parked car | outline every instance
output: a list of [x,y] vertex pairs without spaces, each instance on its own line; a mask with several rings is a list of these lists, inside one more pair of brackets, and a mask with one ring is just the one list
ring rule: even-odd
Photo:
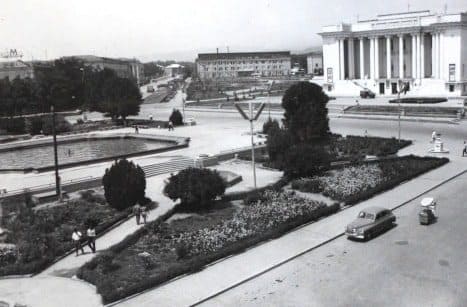
[[147,88],[147,92],[150,93],[155,92],[155,90],[153,86],[152,85],[148,85]]
[[368,240],[374,237],[378,234],[388,229],[392,228],[396,220],[396,218],[393,213],[389,210],[385,208],[379,207],[370,207],[361,211],[358,216],[354,221],[347,225],[345,232],[348,238],[353,238],[357,239]]
[[368,89],[365,89],[360,91],[360,97],[363,98],[375,98],[375,93]]

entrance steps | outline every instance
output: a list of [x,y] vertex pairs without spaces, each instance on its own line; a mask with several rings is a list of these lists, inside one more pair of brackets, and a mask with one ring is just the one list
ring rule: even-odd
[[195,167],[195,160],[188,158],[182,158],[161,163],[146,165],[142,167],[142,168],[145,173],[146,177],[150,177],[168,173],[174,173],[190,167]]

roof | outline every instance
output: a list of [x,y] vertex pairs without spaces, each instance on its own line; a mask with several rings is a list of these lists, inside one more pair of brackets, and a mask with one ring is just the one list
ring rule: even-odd
[[362,210],[361,211],[367,212],[365,213],[376,214],[384,210],[389,210],[387,209],[382,207],[373,206],[365,208]]
[[246,52],[224,53],[202,53],[198,54],[198,60],[217,60],[221,59],[223,60],[227,59],[248,58],[267,58],[286,57],[290,57],[290,51],[274,51],[270,52]]

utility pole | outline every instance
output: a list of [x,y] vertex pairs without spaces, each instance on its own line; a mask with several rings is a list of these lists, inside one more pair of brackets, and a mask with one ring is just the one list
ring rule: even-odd
[[265,108],[266,104],[262,103],[260,104],[259,108],[256,113],[256,115],[254,115],[252,102],[250,100],[249,105],[249,116],[247,116],[239,104],[235,103],[234,106],[235,106],[242,117],[250,122],[251,143],[252,149],[251,147],[253,173],[254,185],[255,190],[257,187],[256,180],[255,159],[254,136],[253,121],[256,121],[259,117],[264,108]]
[[56,184],[56,193],[58,196],[61,201],[61,192],[60,181],[58,165],[58,152],[57,148],[56,129],[56,125],[55,118],[56,116],[54,107],[53,104],[50,108],[52,113],[52,129],[53,137],[54,157],[55,178]]

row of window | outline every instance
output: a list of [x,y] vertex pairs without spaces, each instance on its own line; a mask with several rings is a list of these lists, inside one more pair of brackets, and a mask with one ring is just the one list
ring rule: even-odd
[[233,61],[199,61],[205,65],[229,65],[248,64],[257,64],[262,63],[260,64],[271,63],[285,63],[290,61],[284,60],[253,60],[249,61],[241,60],[237,60]]
[[[226,68],[220,67],[216,68],[216,67],[211,68],[213,69],[209,69],[209,67],[204,67],[204,71],[214,70],[215,71],[224,71],[222,70],[228,71],[229,69],[229,67],[224,67]],[[279,69],[281,70],[283,68],[282,65],[276,66],[275,65],[273,66],[261,67],[264,71],[264,69],[269,70],[275,70]],[[254,67],[230,67],[230,70],[233,71],[244,69],[253,69],[253,68]],[[258,66],[255,66],[254,68],[256,71],[260,70]]]

